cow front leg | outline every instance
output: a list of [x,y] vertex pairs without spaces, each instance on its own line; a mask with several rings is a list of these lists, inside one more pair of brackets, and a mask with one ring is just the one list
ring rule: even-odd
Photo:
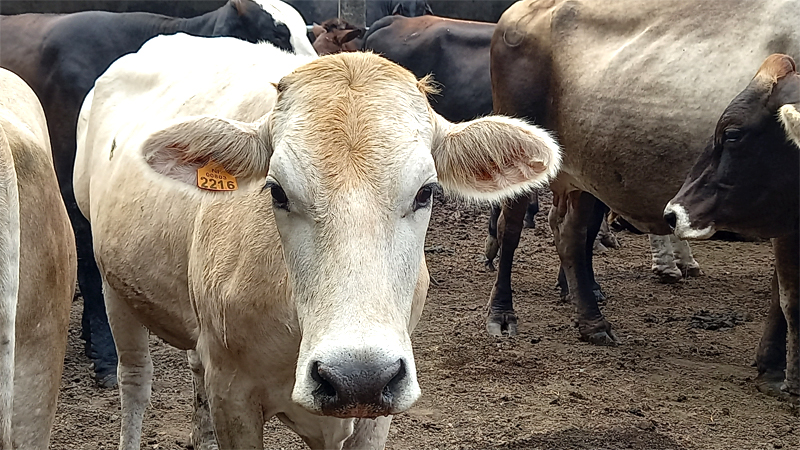
[[785,378],[786,358],[787,353],[786,340],[787,326],[785,317],[781,307],[777,271],[773,270],[771,293],[771,301],[767,319],[756,355],[756,363],[758,374],[756,385],[759,391],[769,395],[781,396],[781,387]]
[[495,284],[490,297],[486,327],[489,334],[495,336],[502,336],[504,331],[510,336],[517,335],[517,318],[513,308],[513,304],[511,284],[511,277],[514,253],[518,245],[529,200],[529,196],[521,196],[504,204],[497,228],[498,236],[501,245],[499,267]]
[[649,234],[652,261],[651,270],[658,278],[660,282],[668,284],[676,283],[682,280],[683,276],[675,261],[675,257],[672,243],[670,236]]
[[194,410],[193,409],[191,440],[194,450],[218,450],[218,446],[211,417],[208,399],[205,388],[205,370],[199,356],[195,350],[187,350],[187,357],[189,366],[193,376]]
[[785,380],[780,389],[797,401],[800,394],[800,271],[800,255],[797,250],[800,246],[800,234],[795,234],[785,237],[772,239],[773,247],[775,254],[775,265],[777,274],[781,308],[785,317],[787,329]]
[[600,224],[591,222],[596,218],[598,211],[605,207],[594,197],[586,192],[576,191],[566,192],[553,189],[553,206],[549,214],[549,220],[553,233],[568,291],[567,298],[575,305],[577,312],[576,322],[582,339],[596,345],[616,345],[618,341],[610,325],[603,316],[598,305],[598,296],[594,291],[595,283],[591,261],[591,251],[594,239]]
[[694,258],[688,241],[683,240],[672,234],[670,237],[676,264],[682,273],[684,277],[698,277],[702,275],[702,272],[698,263]]
[[211,414],[218,444],[220,449],[234,449],[238,450],[253,449],[263,449],[263,427],[265,422],[258,396],[251,383],[247,382],[241,372],[228,367],[217,364],[205,365],[205,382]]
[[128,304],[117,296],[107,283],[103,283],[103,288],[110,325],[115,337],[116,348],[119,359],[117,374],[121,405],[121,428],[119,450],[139,450],[143,417],[151,395],[153,368],[149,350],[148,331],[139,321]]

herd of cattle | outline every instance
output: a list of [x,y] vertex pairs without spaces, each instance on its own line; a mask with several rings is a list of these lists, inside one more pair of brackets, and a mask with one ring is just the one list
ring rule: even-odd
[[[261,448],[264,421],[276,415],[312,448],[384,448],[392,415],[407,410],[420,395],[410,337],[420,317],[429,282],[423,248],[437,185],[454,195],[495,204],[486,251],[490,263],[499,250],[497,279],[488,304],[487,331],[494,335],[516,334],[518,320],[512,304],[511,270],[521,231],[538,209],[533,189],[548,184],[554,195],[549,218],[561,264],[561,294],[575,305],[579,338],[598,345],[617,345],[617,336],[597,305],[604,295],[594,278],[592,259],[595,238],[609,210],[651,238],[655,271],[666,280],[700,274],[685,239],[705,239],[722,230],[771,239],[775,256],[771,306],[756,357],[759,390],[796,401],[800,393],[800,75],[791,55],[800,56],[800,0],[693,2],[686,0],[522,0],[511,6],[497,24],[438,18],[425,1],[368,0],[368,31],[335,19],[335,2],[316,0],[296,9],[280,0],[231,0],[217,10],[188,20],[142,13],[19,14],[0,18],[0,448],[46,448],[54,416],[76,279],[84,302],[82,334],[100,386],[119,386],[121,401],[120,449],[138,449],[154,371],[147,344],[149,331],[187,353],[195,390],[193,448]],[[314,21],[312,46],[305,23]]]

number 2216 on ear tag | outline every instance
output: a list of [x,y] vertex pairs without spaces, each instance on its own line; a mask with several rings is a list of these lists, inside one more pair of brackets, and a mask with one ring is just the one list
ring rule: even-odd
[[210,162],[197,170],[197,186],[202,189],[213,191],[233,191],[238,189],[238,184],[236,178],[229,173],[216,162]]

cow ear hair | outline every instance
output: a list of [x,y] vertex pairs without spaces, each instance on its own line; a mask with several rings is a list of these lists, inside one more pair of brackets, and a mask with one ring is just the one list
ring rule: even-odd
[[786,104],[781,107],[778,112],[780,120],[786,131],[788,139],[795,143],[795,144],[800,150],[800,102],[792,104]]
[[432,153],[440,184],[446,189],[468,199],[498,201],[524,194],[537,187],[544,185],[557,174],[561,163],[561,153],[558,145],[547,131],[521,120],[503,116],[489,116],[458,124],[452,123],[431,110],[434,121],[434,133],[432,143]]
[[144,161],[156,172],[167,177],[194,186],[197,181],[197,170],[210,163],[216,163],[232,175],[245,181],[266,176],[272,151],[269,129],[269,114],[255,122],[251,123],[235,121],[217,117],[205,116],[186,118],[152,134],[141,147]]
[[424,15],[435,15],[430,4],[426,1],[425,4],[425,8]]

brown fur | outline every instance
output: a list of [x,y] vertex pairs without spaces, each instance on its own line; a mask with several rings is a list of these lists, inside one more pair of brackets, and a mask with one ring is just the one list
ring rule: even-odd
[[796,64],[792,58],[783,54],[773,54],[766,58],[760,67],[754,78],[764,78],[770,80],[774,83],[788,75],[796,72]]

